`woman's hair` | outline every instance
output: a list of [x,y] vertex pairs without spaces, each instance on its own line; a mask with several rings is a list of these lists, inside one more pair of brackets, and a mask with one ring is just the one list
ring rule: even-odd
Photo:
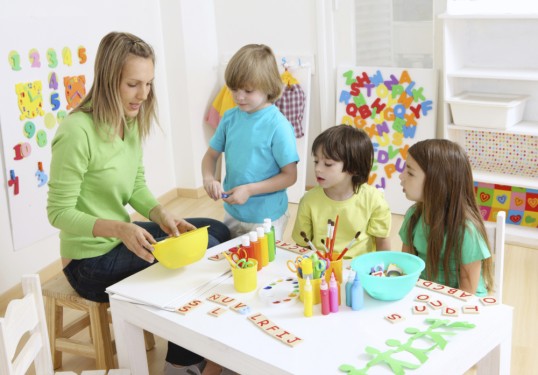
[[[426,271],[428,279],[433,280],[437,279],[439,263],[443,265],[445,281],[448,285],[459,280],[459,272],[461,264],[463,239],[468,223],[472,223],[489,246],[483,221],[476,201],[471,166],[463,148],[457,144],[448,140],[440,139],[429,139],[415,143],[409,148],[408,153],[417,163],[425,174],[423,193],[423,200],[415,204],[416,209],[410,219],[407,231],[407,238],[412,239],[412,234],[421,215],[429,228],[429,233],[427,241],[427,258]],[[492,262],[490,257],[482,261],[482,272],[488,291],[493,289]],[[454,259],[456,263],[456,274],[450,274],[450,259]],[[443,260],[440,256],[446,236],[445,250]]]
[[225,71],[225,80],[226,84],[230,90],[244,89],[259,90],[266,94],[268,102],[273,103],[280,97],[283,89],[283,83],[279,73],[275,57],[270,47],[262,44],[250,44],[244,46],[236,52],[228,64]]
[[327,129],[317,136],[312,145],[312,156],[319,150],[327,158],[339,162],[343,162],[343,172],[349,173],[352,177],[353,191],[358,194],[360,186],[368,181],[368,178],[373,165],[374,153],[372,142],[366,132],[362,130],[352,126],[342,124]]
[[[155,55],[152,47],[135,35],[123,32],[112,32],[103,37],[99,45],[95,59],[93,84],[87,95],[74,110],[92,114],[97,129],[102,131],[102,134],[109,137],[117,133],[121,125],[127,124],[120,95],[120,85],[123,66],[128,57],[132,55],[150,59],[155,65]],[[137,117],[139,135],[142,140],[149,134],[152,119],[157,122],[157,103],[152,84],[146,100],[142,104]]]

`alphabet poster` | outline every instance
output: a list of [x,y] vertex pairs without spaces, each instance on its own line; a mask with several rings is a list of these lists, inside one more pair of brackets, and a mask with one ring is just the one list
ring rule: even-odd
[[431,69],[408,69],[392,67],[339,67],[337,71],[337,89],[336,124],[345,124],[365,130],[371,138],[374,148],[374,165],[369,177],[369,184],[384,189],[386,199],[393,213],[404,214],[413,202],[407,200],[400,185],[399,175],[404,170],[408,147],[420,140],[435,137],[436,103],[437,97],[436,72]]

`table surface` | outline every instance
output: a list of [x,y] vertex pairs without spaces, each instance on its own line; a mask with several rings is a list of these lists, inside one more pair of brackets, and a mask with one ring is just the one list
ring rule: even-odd
[[[241,374],[344,374],[337,368],[346,363],[359,370],[374,358],[365,351],[368,346],[384,354],[395,348],[386,344],[390,338],[404,344],[412,335],[404,331],[410,327],[424,332],[430,327],[425,319],[444,319],[451,323],[464,321],[477,325],[471,329],[438,329],[441,333],[450,331],[454,335],[442,334],[447,342],[444,351],[438,348],[425,352],[426,360],[414,373],[462,373],[481,360],[489,373],[509,373],[512,327],[512,308],[505,305],[483,306],[477,297],[473,297],[467,302],[416,286],[403,300],[388,302],[372,299],[365,293],[365,304],[363,310],[353,311],[343,303],[339,312],[323,316],[318,305],[314,306],[314,317],[305,318],[303,314],[303,304],[298,300],[275,305],[261,290],[272,282],[295,276],[285,266],[286,260],[295,258],[297,254],[277,248],[276,260],[258,272],[258,290],[247,293],[239,293],[234,290],[228,263],[224,260],[212,261],[205,258],[195,264],[176,270],[170,270],[156,264],[110,287],[111,305],[120,368],[130,368],[133,374],[148,374],[142,333],[144,329],[206,357]],[[412,306],[423,304],[414,300],[418,294],[426,294],[461,312],[462,305],[479,305],[480,314],[464,314],[460,312],[458,317],[444,317],[439,310],[430,310],[429,315],[414,315],[411,310]],[[259,312],[274,323],[303,340],[294,347],[288,346],[259,329],[247,317]],[[251,313],[241,314],[231,310],[218,317],[211,316],[207,312],[221,306],[205,298],[216,293],[230,297],[249,306]],[[202,301],[200,305],[185,315],[166,310],[182,306],[194,299]],[[208,250],[207,257],[237,245],[239,239],[235,239]],[[390,356],[406,362],[420,364],[417,356],[405,351]],[[423,338],[412,341],[412,349],[425,349],[433,345],[433,341]],[[370,367],[368,374],[392,373],[388,366],[382,363]],[[384,317],[392,314],[402,315],[405,320],[395,323],[388,322]],[[342,289],[342,302],[346,298]]]

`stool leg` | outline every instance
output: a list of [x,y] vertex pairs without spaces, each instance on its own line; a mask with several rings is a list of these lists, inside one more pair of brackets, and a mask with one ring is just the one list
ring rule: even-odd
[[155,345],[155,342],[154,335],[150,332],[144,330],[144,338],[145,342],[146,350],[147,351],[151,350]]
[[45,300],[47,328],[49,335],[49,343],[50,349],[52,356],[54,369],[61,367],[62,363],[62,352],[57,350],[56,349],[56,339],[62,336],[63,326],[63,309],[61,306],[57,306],[55,298],[45,296]]
[[96,357],[96,367],[99,369],[110,369],[115,367],[114,360],[114,353],[108,320],[108,315],[107,311],[108,307],[106,303],[100,303],[90,302],[89,308],[90,322],[90,329],[92,330],[92,334]]

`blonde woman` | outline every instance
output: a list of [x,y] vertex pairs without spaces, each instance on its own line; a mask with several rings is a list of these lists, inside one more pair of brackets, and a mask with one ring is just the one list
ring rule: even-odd
[[[152,243],[171,235],[178,236],[182,233],[209,224],[209,247],[230,239],[228,229],[220,222],[210,219],[178,219],[161,206],[149,190],[145,180],[142,153],[142,141],[149,133],[156,111],[156,99],[153,89],[155,56],[152,48],[140,38],[128,33],[111,32],[102,39],[97,52],[93,85],[84,99],[61,124],[52,142],[52,154],[47,211],[50,223],[60,230],[60,250],[66,277],[75,290],[83,297],[96,302],[108,302],[107,287],[151,265],[154,261]],[[206,366],[203,357],[170,343],[168,345],[166,374],[200,374],[205,366],[204,374],[220,374],[220,366],[213,364]],[[129,214],[125,207],[127,203],[150,222],[131,222]]]

